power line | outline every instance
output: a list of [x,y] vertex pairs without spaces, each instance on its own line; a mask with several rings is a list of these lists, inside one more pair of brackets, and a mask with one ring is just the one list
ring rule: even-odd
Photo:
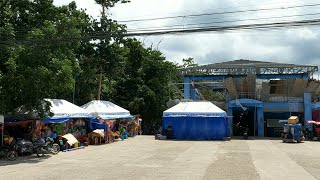
[[[320,15],[320,13],[311,13],[307,14],[294,15],[282,16],[265,17],[259,18],[243,19],[235,20],[219,21],[204,23],[200,23],[186,24],[182,26],[191,26],[200,25],[204,24],[204,25],[208,24],[208,25],[225,23],[232,22],[236,22],[234,23],[241,22],[257,20],[280,19],[279,18],[299,17],[309,16]],[[126,31],[130,33],[133,32],[146,32],[151,31],[170,30],[181,30],[181,28],[158,28],[157,30],[155,26],[155,29],[149,28],[133,29],[129,29]],[[30,32],[30,30],[24,29],[15,29],[15,39],[18,40],[25,41],[21,33],[26,33]],[[89,33],[90,37],[99,36],[104,32],[93,32],[95,31]],[[194,28],[204,28],[209,27],[207,28],[218,27],[222,27],[220,26],[200,26],[198,27],[191,27]],[[172,26],[162,26],[165,27],[178,27],[183,25],[174,25]],[[32,41],[32,39],[28,40],[26,38],[26,41]],[[65,37],[60,37],[63,38],[67,38]],[[184,28],[182,29],[186,29],[188,28]],[[20,32],[20,36],[19,34]],[[1,38],[1,34],[0,36]]]
[[[251,24],[231,26],[217,26],[201,28],[192,28],[180,30],[155,31],[149,32],[134,32],[121,35],[125,37],[139,36],[152,35],[175,34],[188,33],[211,32],[224,32],[228,31],[249,30],[275,30],[285,28],[294,28],[320,25],[320,19],[313,19],[309,20],[297,21],[292,21],[273,23],[255,24]],[[92,41],[94,39],[102,39],[111,34],[103,33],[88,34],[87,36],[77,37],[56,38],[48,39],[34,39],[18,40],[14,40],[0,41],[0,45],[10,46],[19,44],[32,45],[39,45],[37,44],[49,46],[53,44],[66,43],[73,43],[82,40]]]
[[186,15],[170,16],[154,18],[136,19],[119,21],[117,22],[124,23],[132,22],[145,21],[151,21],[167,19],[181,18],[192,17],[206,16],[215,15],[233,14],[238,13],[253,12],[264,11],[277,10],[290,9],[304,7],[312,7],[319,6],[320,4],[320,3],[318,3],[314,4],[299,5],[283,7],[269,8],[262,8],[258,9],[242,10],[232,11],[218,12],[210,13],[192,14]]
[[138,36],[153,35],[172,34],[185,33],[206,32],[210,32],[208,31],[215,32],[224,31],[245,30],[253,30],[264,29],[273,28],[294,27],[309,26],[316,25],[320,25],[320,19],[314,19],[312,20],[295,21],[283,22],[274,23],[254,24],[250,24],[231,26],[216,26],[200,28],[179,29],[178,30],[174,29],[173,30],[157,31],[156,30],[151,32],[136,32],[128,33],[124,36],[130,37],[128,36]]
[[264,17],[260,18],[242,19],[235,20],[217,21],[203,23],[199,23],[183,24],[167,26],[162,26],[146,28],[134,29],[129,29],[126,31],[141,31],[154,30],[151,28],[160,28],[156,30],[169,30],[164,28],[177,27],[179,27],[184,26],[182,27],[188,26],[205,25],[226,23],[235,22],[242,22],[249,21],[260,20],[277,19],[283,18],[298,17],[309,16],[320,15],[320,13],[311,13],[309,14],[292,15],[284,16],[280,16]]
[[[282,0],[281,2],[269,3],[259,3],[259,6],[267,6],[279,4],[280,5],[284,5],[282,4],[288,5],[289,2],[293,2],[289,0]],[[182,12],[177,12],[162,14],[165,16],[171,16],[175,15],[177,16],[182,13],[200,13],[199,11],[186,11]],[[211,11],[224,10],[233,8],[236,6],[228,6],[227,7],[219,8],[215,8],[205,9],[201,10],[206,12],[209,11]],[[145,14],[137,16],[127,16],[124,18],[132,18],[136,19],[146,17],[146,16],[149,17],[155,14],[153,13],[147,13],[149,14]],[[240,8],[256,7],[254,6],[256,5],[238,5],[235,7]],[[120,19],[117,21],[128,21],[125,19]],[[112,8],[111,11],[112,13]],[[179,15],[182,16],[184,15]],[[298,3],[297,5],[299,5]],[[200,12],[202,13],[204,12]]]

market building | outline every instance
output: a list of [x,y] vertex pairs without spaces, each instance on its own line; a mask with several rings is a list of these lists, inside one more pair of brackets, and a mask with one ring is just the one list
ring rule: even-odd
[[251,136],[270,137],[280,136],[282,128],[278,121],[282,120],[294,115],[299,117],[301,124],[306,120],[311,120],[320,121],[320,83],[316,74],[319,66],[288,64],[247,60],[240,59],[240,60],[197,66],[181,69],[184,79],[184,99],[193,101],[206,100],[212,102],[227,112],[230,131],[231,135],[239,135],[235,125],[243,118],[247,119],[250,130],[249,133]]

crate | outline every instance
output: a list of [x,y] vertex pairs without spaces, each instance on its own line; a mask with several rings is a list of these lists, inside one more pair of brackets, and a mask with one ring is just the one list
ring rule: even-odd
[[299,122],[299,120],[298,116],[291,116],[288,120],[288,124],[295,124]]

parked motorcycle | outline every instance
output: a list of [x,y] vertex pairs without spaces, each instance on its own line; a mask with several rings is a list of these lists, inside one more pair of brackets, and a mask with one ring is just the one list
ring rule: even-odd
[[249,134],[248,136],[249,127],[247,126],[241,126],[240,123],[240,121],[237,125],[238,129],[239,127],[240,133],[241,131],[244,139],[248,139]]
[[34,145],[35,150],[38,157],[41,157],[45,155],[43,154],[54,154],[54,155],[59,153],[60,151],[60,146],[57,144],[53,142],[55,141],[51,138],[47,138],[45,139],[41,139],[37,141]]
[[13,161],[17,159],[18,158],[18,154],[16,150],[16,145],[14,144],[9,144],[11,145],[0,146],[0,158],[6,158],[8,160]]
[[310,141],[314,139],[314,136],[312,131],[307,128],[307,129],[304,130],[304,133],[305,139]]
[[16,144],[17,148],[17,151],[19,155],[31,155],[33,152],[33,143],[30,141],[23,139],[18,139]]
[[243,129],[243,137],[244,139],[248,139],[248,133],[249,129],[246,125],[246,127],[241,127],[241,126],[239,127]]

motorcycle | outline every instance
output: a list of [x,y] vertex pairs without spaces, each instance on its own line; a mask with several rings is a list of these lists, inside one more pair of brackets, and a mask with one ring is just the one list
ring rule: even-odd
[[60,151],[60,146],[57,144],[53,142],[55,141],[51,138],[47,138],[45,139],[41,139],[37,141],[34,145],[35,150],[38,157],[43,157],[45,153],[46,154],[50,154],[50,153],[55,155],[59,153]]
[[314,136],[312,131],[307,128],[307,129],[304,130],[305,139],[310,141],[314,139]]
[[33,152],[33,143],[30,141],[23,139],[18,139],[16,144],[17,146],[17,150],[18,154],[23,155],[31,155]]
[[241,133],[242,131],[243,139],[248,139],[248,135],[249,137],[248,132],[249,130],[248,126],[241,126],[240,123],[240,121],[237,125],[240,130]]
[[0,158],[5,158],[10,161],[13,161],[17,159],[18,158],[18,154],[16,150],[16,145],[14,144],[9,144],[11,145],[0,146]]

